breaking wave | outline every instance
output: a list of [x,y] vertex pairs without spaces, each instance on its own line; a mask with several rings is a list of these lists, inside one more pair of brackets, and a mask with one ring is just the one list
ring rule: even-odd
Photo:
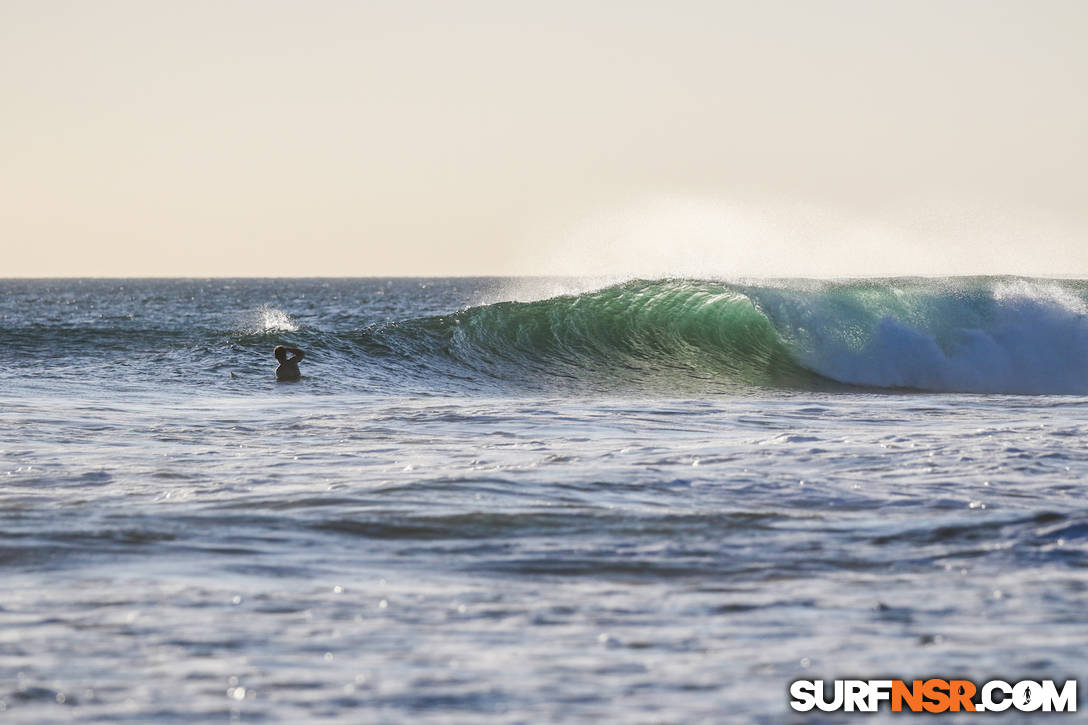
[[688,387],[697,383],[823,388],[839,385],[949,392],[1006,393],[1088,393],[1088,289],[1083,282],[1010,278],[961,278],[945,280],[911,279],[834,282],[799,281],[750,284],[687,280],[632,281],[595,291],[532,302],[503,302],[470,308],[452,315],[375,325],[355,337],[370,356],[424,359],[440,356],[472,372],[498,378],[619,382]]

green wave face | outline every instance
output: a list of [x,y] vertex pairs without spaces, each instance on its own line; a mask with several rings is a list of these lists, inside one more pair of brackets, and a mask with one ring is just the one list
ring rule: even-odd
[[527,303],[505,302],[468,309],[454,315],[420,321],[432,346],[438,343],[449,359],[488,377],[561,387],[576,381],[578,389],[628,387],[674,392],[767,386],[831,390],[857,386],[954,392],[1017,393],[1088,393],[1088,290],[1083,282],[1008,278],[958,278],[833,282],[799,281],[747,284],[692,280],[638,280],[592,292]]
[[[412,335],[426,337],[432,349],[439,344],[447,356],[476,372],[497,378],[525,380],[534,384],[552,383],[558,388],[575,382],[579,389],[641,388],[663,393],[762,386],[821,387],[831,384],[796,363],[768,317],[755,308],[744,292],[728,284],[687,280],[638,280],[597,291],[534,302],[504,302],[468,309],[453,315],[425,320],[409,326]],[[403,323],[398,330],[409,333]]]

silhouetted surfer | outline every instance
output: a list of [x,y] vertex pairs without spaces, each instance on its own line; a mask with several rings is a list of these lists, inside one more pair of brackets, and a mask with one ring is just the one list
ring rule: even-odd
[[[278,381],[298,381],[301,375],[297,364],[304,358],[305,354],[301,349],[286,347],[281,345],[274,348],[274,355],[279,364],[276,370],[276,376]],[[294,356],[290,358],[286,357],[289,353]]]

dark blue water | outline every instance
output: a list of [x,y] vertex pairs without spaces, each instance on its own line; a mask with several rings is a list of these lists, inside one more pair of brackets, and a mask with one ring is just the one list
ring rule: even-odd
[[[760,722],[807,721],[788,711],[787,683],[797,678],[962,676],[973,680],[1078,677],[1088,639],[1083,613],[1088,589],[1088,397],[1088,341],[1083,282],[1005,279],[760,283],[677,280],[634,281],[598,290],[574,280],[0,280],[0,653],[0,705],[4,722]],[[271,351],[276,343],[304,347],[303,382],[277,385]]]

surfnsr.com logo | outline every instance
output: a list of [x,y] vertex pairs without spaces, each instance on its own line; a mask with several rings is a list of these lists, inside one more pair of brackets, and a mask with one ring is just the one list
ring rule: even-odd
[[1060,687],[1052,680],[1008,682],[1001,680],[991,680],[980,685],[968,680],[931,678],[923,680],[835,680],[825,688],[825,680],[796,680],[790,684],[790,706],[794,711],[807,712],[816,709],[821,711],[876,712],[886,704],[892,712],[936,713],[955,712],[1001,712],[1012,709],[1022,712],[1075,712],[1077,708],[1077,680],[1067,680]]

